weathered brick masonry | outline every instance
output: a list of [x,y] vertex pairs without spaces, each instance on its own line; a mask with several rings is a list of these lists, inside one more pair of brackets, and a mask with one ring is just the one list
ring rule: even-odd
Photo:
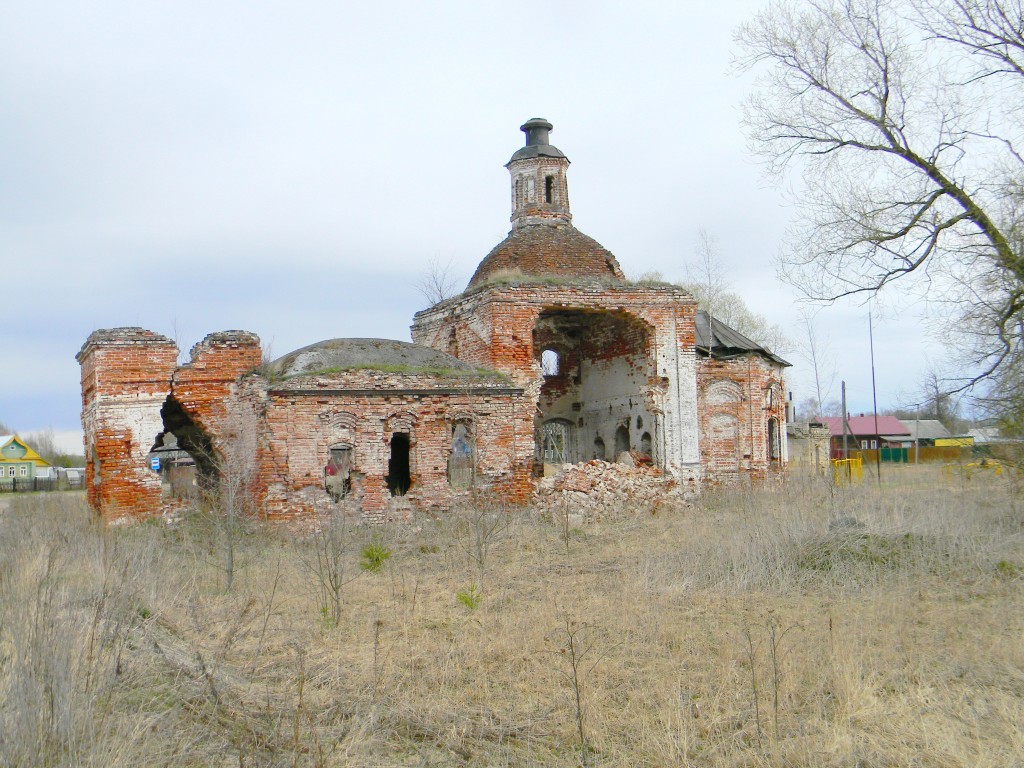
[[510,159],[512,230],[481,262],[465,292],[416,314],[410,343],[375,339],[333,339],[308,346],[263,365],[258,337],[245,331],[214,332],[192,349],[189,363],[178,368],[175,342],[140,328],[122,328],[92,333],[80,353],[90,504],[105,517],[152,515],[176,503],[146,458],[169,435],[194,458],[200,484],[210,490],[239,480],[254,512],[289,519],[339,508],[380,520],[416,509],[445,509],[472,493],[489,492],[516,504],[529,501],[539,475],[554,473],[566,464],[594,460],[613,461],[625,451],[673,478],[672,484],[697,492],[702,482],[725,482],[743,476],[761,478],[785,468],[784,360],[699,312],[691,295],[672,285],[629,283],[612,254],[572,225],[567,182],[568,158],[548,141],[551,124],[535,118],[522,126],[528,141]]
[[[629,430],[629,448],[640,446],[644,433],[650,433],[654,462],[695,485],[699,479],[697,420],[696,357],[693,328],[696,305],[688,294],[672,286],[642,287],[624,283],[605,284],[591,280],[552,285],[525,277],[487,284],[417,314],[412,330],[414,342],[442,349],[454,340],[464,359],[501,371],[524,389],[532,405],[533,419],[524,438],[533,443],[540,427],[549,420],[568,422],[575,446],[571,461],[590,459],[599,437],[611,456],[618,427]],[[560,368],[556,375],[544,376],[541,357],[548,348],[559,356]]]
[[121,328],[93,332],[77,356],[81,365],[83,406],[82,417],[86,446],[86,479],[90,506],[111,518],[159,514],[162,488],[159,479],[149,468],[146,459],[156,435],[162,430],[161,409],[170,392],[171,378],[177,363],[178,349],[172,340],[141,328]]

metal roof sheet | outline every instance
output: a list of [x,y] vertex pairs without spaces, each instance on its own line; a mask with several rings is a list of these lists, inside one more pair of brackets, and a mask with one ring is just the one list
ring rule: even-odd
[[934,439],[947,438],[952,436],[950,432],[939,420],[929,419],[913,420],[907,419],[902,421],[909,430],[912,439]]
[[[877,432],[876,428],[875,415],[850,416],[847,420],[849,434],[855,437],[864,436],[884,436],[902,439],[909,439],[910,431],[897,417],[888,415],[878,415],[877,420]],[[843,431],[842,417],[821,417],[820,420],[828,425],[833,436],[842,435]]]
[[791,366],[790,363],[709,314],[704,310],[698,310],[695,319],[695,344],[699,351],[709,355],[748,352],[753,352],[761,355],[783,366]]

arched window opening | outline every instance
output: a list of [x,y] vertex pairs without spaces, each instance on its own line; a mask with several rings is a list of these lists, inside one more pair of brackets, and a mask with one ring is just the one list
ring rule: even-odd
[[551,349],[546,349],[542,352],[541,361],[542,374],[546,377],[553,377],[559,375],[561,367],[561,362],[559,353],[555,350]]
[[620,425],[616,430],[615,435],[615,453],[616,459],[622,452],[628,452],[631,448],[630,436],[628,428],[624,425]]
[[599,460],[605,460],[606,452],[606,447],[602,438],[599,436],[594,439],[594,445],[593,458]]
[[352,447],[347,445],[337,445],[330,448],[328,462],[324,469],[325,489],[335,502],[351,493],[352,453]]
[[[158,437],[150,455],[161,455],[161,473],[169,484],[171,494],[178,497],[190,496],[197,490],[208,493],[217,489],[220,482],[220,473],[224,468],[222,458],[214,449],[211,438],[201,426],[195,422],[174,397],[168,397],[161,409],[161,414],[164,430]],[[235,474],[243,470],[240,466]]]
[[410,461],[410,434],[403,432],[397,432],[392,435],[390,443],[390,455],[388,465],[388,474],[385,478],[388,490],[392,496],[404,496],[411,486]]
[[572,426],[569,422],[562,420],[553,420],[544,423],[541,429],[542,433],[541,448],[543,462],[549,464],[560,464],[569,463],[571,459],[571,446]]
[[544,193],[545,197],[545,203],[549,204],[553,202],[553,197],[554,177],[550,175],[545,177],[545,189]]
[[449,483],[453,488],[465,489],[473,486],[475,478],[475,440],[470,428],[470,424],[465,421],[458,421],[453,425],[452,434],[451,450],[449,459],[448,474]]
[[649,432],[644,432],[641,437],[640,444],[640,454],[645,458],[649,460],[652,459],[652,438]]

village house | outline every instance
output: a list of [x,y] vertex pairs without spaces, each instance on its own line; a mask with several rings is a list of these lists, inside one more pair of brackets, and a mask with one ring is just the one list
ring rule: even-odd
[[334,339],[313,343],[264,366],[259,338],[245,331],[214,332],[192,349],[189,363],[177,366],[178,349],[172,340],[139,327],[94,331],[80,351],[89,500],[106,517],[154,515],[174,504],[174,485],[153,466],[162,451],[185,451],[193,460],[197,488],[213,488],[228,481],[242,483],[256,510],[272,518],[292,518],[338,508],[379,520],[421,509],[446,509],[474,492],[484,491],[510,503],[528,503],[540,477],[555,474],[566,464],[619,458],[650,465],[676,485],[696,494],[702,485],[781,475],[787,462],[783,373],[787,361],[698,310],[693,297],[676,285],[628,281],[614,255],[574,226],[569,204],[566,156],[549,142],[551,123],[535,118],[521,127],[527,139],[506,165],[511,177],[512,230],[482,261],[463,292],[415,314],[410,342],[379,339]]
[[861,414],[846,417],[845,444],[843,417],[821,417],[820,421],[828,425],[831,435],[832,454],[834,458],[842,458],[845,450],[875,450],[881,448],[900,448],[910,444],[911,432],[897,417],[886,415]]
[[17,435],[0,435],[0,482],[15,488],[20,481],[27,487],[37,477],[51,478],[51,465]]

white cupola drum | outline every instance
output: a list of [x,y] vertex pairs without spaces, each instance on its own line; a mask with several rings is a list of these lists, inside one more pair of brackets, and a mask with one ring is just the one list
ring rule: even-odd
[[506,166],[510,171],[512,187],[512,214],[511,219],[514,228],[542,224],[570,224],[572,219],[569,206],[566,176],[569,160],[561,151],[549,143],[549,134],[553,129],[552,123],[540,118],[532,118],[519,128],[526,134],[526,145],[514,154]]

